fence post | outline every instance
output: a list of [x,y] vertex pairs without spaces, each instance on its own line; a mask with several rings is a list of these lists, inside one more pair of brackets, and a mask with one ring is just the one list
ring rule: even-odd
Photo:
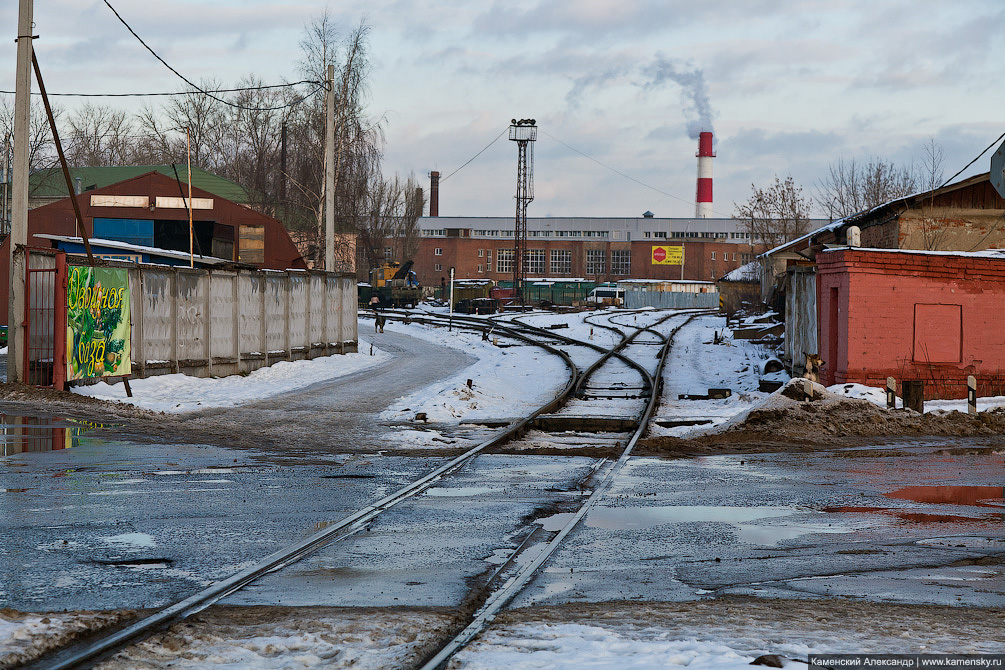
[[329,333],[329,326],[328,301],[327,297],[328,291],[328,279],[326,273],[321,273],[321,293],[320,297],[322,312],[322,355],[327,356],[329,352],[329,344],[330,340]]
[[178,272],[177,268],[173,268],[171,274],[171,338],[172,351],[171,369],[174,374],[180,372],[179,358],[178,315]]
[[213,361],[212,338],[212,313],[211,309],[212,293],[212,279],[213,275],[212,270],[206,269],[206,294],[204,304],[204,317],[208,376],[213,377]]
[[262,276],[262,294],[260,304],[261,317],[260,320],[260,350],[264,358],[264,367],[268,367],[269,363],[269,355],[267,337],[267,313],[266,296],[268,288],[268,282],[267,277],[263,271]]
[[284,341],[285,357],[287,361],[292,361],[291,340],[290,332],[291,322],[291,313],[290,304],[292,299],[293,279],[290,271],[288,269],[285,273],[286,278],[285,287],[284,314]]
[[304,325],[305,331],[306,360],[311,360],[313,357],[312,346],[311,323],[312,322],[311,315],[313,284],[313,275],[311,270],[308,270],[305,275],[305,321]]
[[977,382],[975,376],[969,375],[967,379],[968,397],[968,414],[977,414]]
[[240,307],[240,271],[234,271],[232,278],[232,305],[233,319],[232,323],[233,353],[236,363],[237,372],[242,373],[241,358],[241,327],[240,318],[241,314]]
[[[138,264],[136,268],[129,271],[130,276],[135,277],[135,282],[131,282],[130,295],[130,332],[131,356],[134,360],[133,376],[137,377],[135,370],[139,371],[139,378],[146,378],[146,362],[144,328],[144,307],[145,297],[142,267]],[[132,291],[132,286],[136,286],[136,292]]]
[[894,409],[896,404],[896,380],[892,377],[887,377],[886,392],[887,409]]
[[919,413],[924,413],[924,382],[921,380],[912,380],[908,381],[903,381],[903,398],[904,406]]
[[67,265],[65,252],[56,252],[56,270],[54,286],[54,341],[52,381],[54,390],[67,390],[66,382],[67,370],[67,334]]

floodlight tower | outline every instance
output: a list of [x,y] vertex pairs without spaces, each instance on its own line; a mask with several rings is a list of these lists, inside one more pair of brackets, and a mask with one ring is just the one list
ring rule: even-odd
[[513,283],[516,298],[523,302],[523,285],[526,278],[525,255],[527,244],[527,226],[526,219],[527,205],[534,199],[533,184],[533,147],[530,143],[536,141],[537,135],[536,119],[512,119],[509,131],[509,139],[518,143],[518,157],[516,209],[514,236]]

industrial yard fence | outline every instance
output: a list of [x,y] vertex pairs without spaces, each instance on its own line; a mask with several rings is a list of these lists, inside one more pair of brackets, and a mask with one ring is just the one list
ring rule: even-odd
[[[302,270],[272,271],[268,270],[196,269],[105,260],[100,267],[119,269],[128,275],[129,353],[133,379],[174,372],[198,376],[223,376],[251,371],[281,361],[289,361],[357,351],[357,289],[354,275]],[[27,270],[30,294],[25,314],[27,340],[23,358],[27,384],[63,388],[67,363],[67,283],[58,279],[67,275],[68,267],[82,265],[81,259],[48,249],[28,249]],[[93,309],[105,309],[96,300]]]
[[283,360],[294,360],[357,351],[356,281],[353,276],[313,271],[214,270],[126,264],[128,268],[132,313],[131,342],[134,378],[179,371],[196,376],[221,376],[250,371]]
[[625,307],[635,309],[646,307],[651,307],[663,309],[719,309],[719,292],[696,293],[688,292],[678,292],[644,291],[630,290],[625,292]]

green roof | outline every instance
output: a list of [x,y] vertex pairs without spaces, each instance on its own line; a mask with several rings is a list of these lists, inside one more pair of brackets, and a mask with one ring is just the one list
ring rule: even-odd
[[[174,179],[175,171],[171,164],[163,165],[97,167],[69,167],[71,181],[80,178],[82,191],[98,189],[151,172],[158,172]],[[193,166],[192,171],[192,185],[218,196],[237,203],[249,203],[251,199],[247,191],[237,183]],[[29,181],[29,197],[60,199],[69,196],[61,168],[51,168],[31,173]],[[175,165],[180,182],[187,184],[187,165]]]

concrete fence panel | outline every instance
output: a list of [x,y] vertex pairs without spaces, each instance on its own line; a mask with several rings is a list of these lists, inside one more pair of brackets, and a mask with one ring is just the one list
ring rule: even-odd
[[281,360],[295,360],[357,350],[356,285],[354,277],[314,271],[205,270],[111,262],[107,265],[128,269],[132,319],[131,342],[134,377],[140,378],[174,371],[197,376],[219,376],[250,371]]
[[700,293],[682,292],[634,291],[625,291],[625,307],[635,309],[646,307],[652,307],[662,309],[719,309],[719,294],[715,292]]

